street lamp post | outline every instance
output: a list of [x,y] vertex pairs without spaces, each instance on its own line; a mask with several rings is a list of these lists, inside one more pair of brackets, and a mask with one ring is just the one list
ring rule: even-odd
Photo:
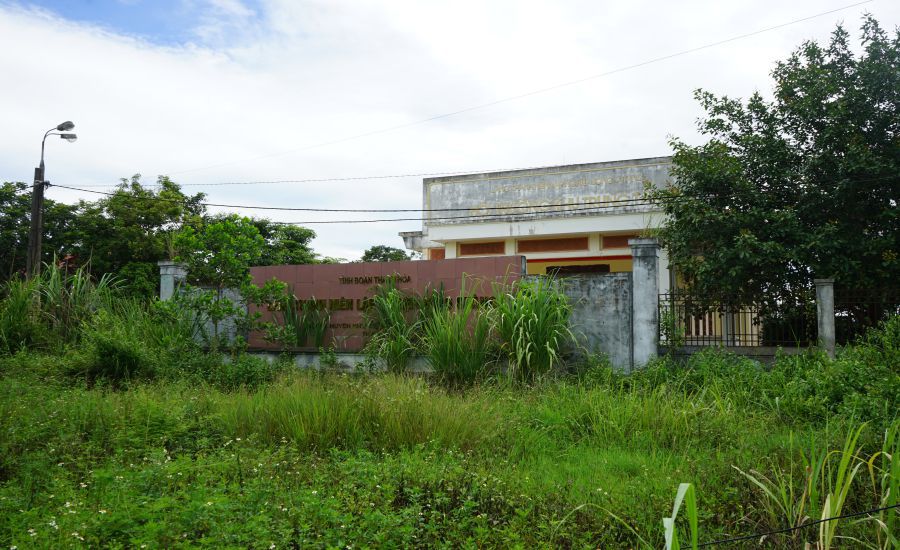
[[47,131],[42,140],[40,165],[34,170],[34,180],[32,192],[32,201],[28,250],[26,261],[26,277],[32,277],[39,274],[41,263],[41,250],[43,230],[43,212],[44,190],[48,183],[44,178],[45,173],[44,154],[46,138],[50,135],[57,135],[70,142],[74,142],[77,138],[76,134],[70,133],[62,133],[73,129],[75,124],[70,121],[66,121]]

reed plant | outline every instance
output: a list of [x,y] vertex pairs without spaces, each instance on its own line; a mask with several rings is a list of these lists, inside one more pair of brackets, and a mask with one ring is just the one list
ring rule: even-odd
[[699,544],[698,513],[696,494],[693,484],[687,483],[681,483],[678,488],[671,516],[663,518],[665,545],[666,550],[680,550],[681,546],[677,526],[677,520],[682,504],[684,504],[689,526],[690,534],[690,546],[692,550],[697,550]]
[[40,285],[39,279],[13,279],[4,284],[0,293],[0,353],[12,353],[21,349],[35,348],[42,343],[46,330],[42,322],[38,289]]
[[279,323],[268,331],[269,338],[281,342],[288,347],[310,347],[321,348],[325,342],[325,336],[330,320],[330,314],[324,303],[313,298],[306,300],[298,299],[290,289],[286,287],[283,295],[278,298],[274,312],[276,319],[281,318]]
[[429,315],[422,321],[422,348],[427,362],[442,380],[453,385],[466,385],[474,382],[491,367],[495,360],[495,348],[490,317],[479,305],[478,301],[474,295],[463,290],[454,307],[429,307]]
[[499,337],[501,351],[509,359],[509,376],[521,381],[533,381],[546,374],[562,361],[561,351],[575,339],[567,323],[572,309],[565,294],[559,288],[560,283],[551,278],[541,278],[517,281],[511,290],[497,286],[492,303],[492,321]]
[[364,324],[373,334],[366,346],[366,353],[383,361],[389,372],[398,373],[405,371],[409,361],[417,349],[419,323],[410,310],[416,306],[415,301],[400,290],[392,278],[388,278],[387,282],[376,286],[374,295],[364,313]]

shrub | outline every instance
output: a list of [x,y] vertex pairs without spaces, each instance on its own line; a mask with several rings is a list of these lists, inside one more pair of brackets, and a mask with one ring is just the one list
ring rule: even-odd
[[135,330],[135,326],[121,322],[121,319],[107,311],[101,311],[96,314],[89,326],[84,329],[82,345],[83,349],[71,368],[70,373],[84,377],[91,383],[97,380],[105,380],[116,386],[133,379],[149,379],[155,375],[155,361],[158,355],[150,350],[142,335]]
[[265,357],[246,354],[240,354],[235,356],[226,356],[221,360],[211,365],[213,368],[206,371],[205,376],[206,381],[224,390],[231,391],[242,388],[253,389],[274,381],[278,375],[288,369],[291,365],[288,361],[282,360],[270,361]]
[[883,429],[896,418],[900,409],[900,316],[896,316],[883,323],[879,328],[870,330],[856,345],[840,350],[836,359],[831,360],[822,354],[780,358],[775,369],[786,369],[789,378],[784,385],[781,406],[786,414],[814,420],[824,420],[835,414],[873,423],[876,429]]

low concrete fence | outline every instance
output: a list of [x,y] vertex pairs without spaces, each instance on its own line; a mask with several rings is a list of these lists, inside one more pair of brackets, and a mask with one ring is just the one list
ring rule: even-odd
[[[676,356],[687,356],[710,347],[701,346],[672,349],[660,347],[659,243],[654,239],[633,239],[628,242],[632,249],[633,271],[629,273],[608,273],[586,274],[558,279],[558,283],[572,305],[570,327],[579,342],[576,351],[606,354],[615,368],[626,371],[642,367],[661,353],[669,353]],[[831,280],[816,280],[819,346],[830,354],[834,353],[834,317],[833,284]],[[295,353],[294,359],[298,366],[342,368],[351,369],[367,362],[361,353],[320,354],[316,353]],[[161,299],[171,299],[177,285],[186,275],[184,269],[171,262],[160,262],[161,286]],[[776,348],[730,346],[727,350],[768,362],[778,353]],[[417,271],[426,271],[443,266],[445,270],[454,266],[443,265],[454,260],[445,260],[430,266],[430,261],[415,262]],[[369,268],[352,263],[352,268],[362,273],[376,269],[391,271],[384,264]],[[416,358],[413,370],[428,370],[424,358]],[[328,277],[333,278],[340,276],[339,265],[328,267]],[[489,262],[516,263],[520,257],[504,258]],[[234,332],[233,323],[225,323],[219,328],[227,333]],[[491,264],[490,277],[505,272]],[[240,301],[240,296],[229,290],[230,298]],[[426,277],[419,282],[427,288],[429,281]],[[269,355],[276,356],[278,351],[266,350]],[[317,266],[302,266],[308,271]],[[784,353],[796,353],[785,348]],[[312,281],[318,272],[311,273]]]

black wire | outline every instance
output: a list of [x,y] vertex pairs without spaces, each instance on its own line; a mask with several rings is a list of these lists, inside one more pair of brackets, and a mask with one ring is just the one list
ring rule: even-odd
[[[501,210],[506,212],[494,214],[473,214],[461,216],[441,216],[422,218],[393,218],[362,220],[317,220],[286,222],[272,222],[283,225],[375,223],[417,221],[439,223],[445,220],[461,220],[482,221],[486,220],[516,218],[509,221],[521,221],[522,216],[565,214],[576,212],[596,211],[599,213],[605,209],[646,207],[686,200],[703,199],[701,195],[675,195],[669,197],[652,199],[642,198],[622,199],[603,201],[588,201],[577,203],[561,203],[541,205],[521,205],[488,207],[420,209],[338,209],[258,206],[199,202],[194,204],[201,206],[270,211],[328,212],[364,213],[415,212],[496,211]],[[187,200],[153,196],[142,197],[123,195],[132,200],[141,200],[187,204]],[[62,185],[52,185],[60,188],[108,196],[120,196],[121,191],[112,192],[100,191]],[[873,178],[852,179],[855,183],[895,179],[896,175]],[[532,209],[532,212],[510,213],[508,210]],[[851,179],[843,177],[842,181]]]
[[[589,201],[574,203],[560,203],[540,205],[460,208],[412,209],[340,209],[260,206],[210,203],[202,202],[195,204],[206,206],[230,208],[283,211],[322,212],[369,213],[408,212],[441,212],[487,210],[529,209],[544,208],[564,208],[582,205],[601,205],[618,204],[626,207],[634,203],[644,203],[649,202],[644,198],[633,198],[602,201]],[[53,184],[53,187],[109,196],[118,196],[117,192],[98,191],[82,188]],[[143,200],[179,203],[185,203],[183,200],[156,196],[154,197],[131,197],[137,200]]]
[[514,218],[509,222],[524,221],[528,220],[519,218],[523,216],[534,216],[552,214],[563,214],[585,212],[590,211],[600,213],[605,210],[650,206],[656,205],[656,201],[645,201],[638,203],[602,206],[602,205],[578,208],[570,208],[562,210],[546,210],[534,212],[527,212],[504,214],[478,214],[466,216],[452,216],[421,218],[401,218],[354,220],[317,220],[289,222],[274,222],[272,223],[283,225],[326,224],[342,224],[411,221],[438,223],[447,220],[458,220],[477,221]]
[[900,508],[900,504],[894,504],[894,505],[853,513],[821,519],[809,522],[793,527],[773,531],[765,532],[733,538],[707,542],[698,545],[698,548],[743,541],[777,534],[781,534],[794,531],[819,524],[835,520],[856,517],[897,508]]

